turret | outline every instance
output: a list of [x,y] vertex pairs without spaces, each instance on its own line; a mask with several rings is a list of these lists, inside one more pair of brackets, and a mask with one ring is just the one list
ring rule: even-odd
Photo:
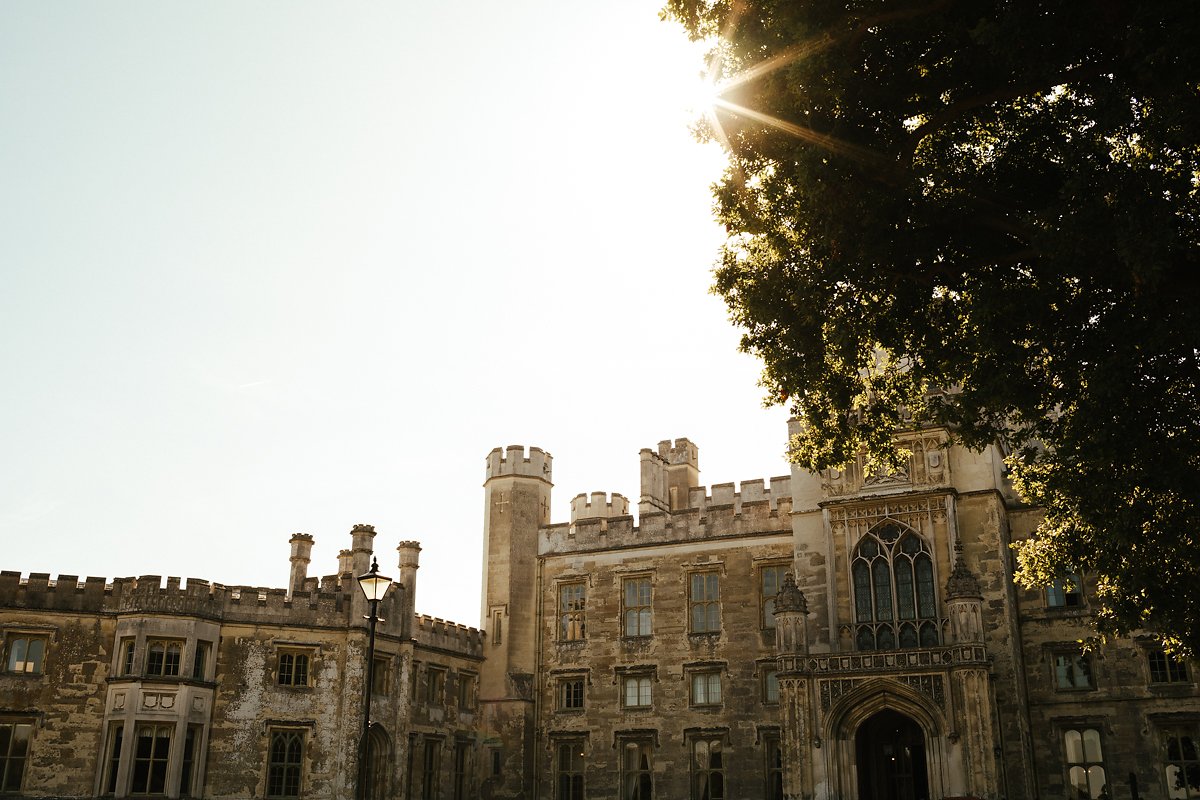
[[686,438],[659,441],[657,453],[649,449],[641,449],[640,454],[641,492],[639,500],[639,512],[643,514],[684,509],[688,507],[689,489],[699,487],[698,448]]
[[291,552],[290,560],[291,566],[289,585],[289,597],[296,593],[304,591],[304,585],[307,579],[307,572],[311,559],[311,551],[314,539],[310,534],[296,533],[290,538]]
[[619,493],[613,493],[610,501],[607,494],[603,492],[592,492],[590,496],[585,493],[581,493],[571,500],[571,523],[586,519],[608,519],[614,517],[627,516],[629,512],[629,500]]
[[338,575],[342,583],[346,584],[347,579],[352,582],[357,575],[362,573],[355,573],[353,562],[353,551],[349,549],[341,549],[338,554]]
[[374,526],[360,523],[355,525],[351,530],[352,542],[352,558],[351,567],[352,573],[356,577],[369,571],[373,550],[373,540],[376,534]]
[[398,557],[398,577],[397,581],[403,594],[403,607],[398,610],[399,614],[407,625],[415,611],[416,585],[417,571],[419,567],[419,555],[421,548],[417,541],[401,541],[397,547]]
[[484,652],[486,658],[480,672],[479,699],[488,733],[501,741],[496,756],[501,764],[497,785],[490,787],[493,797],[531,797],[533,793],[533,736],[538,594],[537,555],[539,526],[549,524],[552,457],[540,449],[511,446],[502,451],[498,447],[486,457],[484,555],[482,626],[486,633]]

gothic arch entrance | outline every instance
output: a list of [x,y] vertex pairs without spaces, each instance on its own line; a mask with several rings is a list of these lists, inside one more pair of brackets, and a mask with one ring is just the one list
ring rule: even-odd
[[374,722],[370,726],[367,738],[366,767],[365,773],[366,787],[365,797],[369,800],[384,800],[390,796],[391,760],[391,747],[390,740],[383,728]]
[[921,727],[912,719],[892,709],[883,709],[861,722],[855,735],[858,795],[859,800],[929,800],[930,796],[925,737]]

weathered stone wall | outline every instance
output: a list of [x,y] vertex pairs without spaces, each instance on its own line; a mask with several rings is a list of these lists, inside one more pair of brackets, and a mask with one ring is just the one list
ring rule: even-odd
[[[293,569],[293,591],[224,585],[151,576],[113,580],[70,577],[0,572],[0,634],[25,633],[48,637],[49,644],[40,674],[0,673],[0,719],[34,723],[33,739],[20,787],[27,797],[89,797],[106,791],[115,730],[124,729],[119,789],[130,786],[135,733],[144,723],[171,727],[166,796],[174,797],[181,781],[183,742],[189,730],[196,735],[194,791],[207,798],[244,798],[265,796],[271,731],[295,730],[304,737],[301,795],[349,800],[354,791],[363,718],[367,604],[348,570],[319,582]],[[411,613],[411,594],[398,585],[380,605],[376,652],[382,671],[372,701],[372,721],[387,744],[383,771],[386,795],[402,796],[409,774],[410,742],[425,736],[469,745],[469,767],[475,768],[476,693],[467,693],[460,708],[458,683],[477,680],[483,655],[480,631]],[[176,642],[181,648],[177,674],[151,675],[145,670],[148,641]],[[417,702],[419,665],[435,663],[445,671],[444,696],[439,704],[426,694]],[[280,651],[307,655],[308,678],[296,686],[279,685]],[[449,793],[455,777],[452,759],[439,762],[441,786]],[[194,672],[201,641],[215,648]],[[124,663],[124,642],[135,644],[128,670]],[[467,796],[473,796],[474,772],[464,775]],[[369,526],[355,526],[359,541]]]
[[[1195,733],[1200,732],[1200,693],[1197,689],[1197,664],[1186,664],[1186,681],[1152,683],[1148,657],[1156,647],[1152,638],[1092,641],[1091,664],[1094,688],[1066,689],[1057,687],[1054,660],[1056,654],[1078,652],[1083,642],[1093,637],[1088,618],[1096,601],[1094,583],[1086,574],[1082,576],[1083,604],[1076,607],[1050,608],[1043,590],[1018,591],[1020,613],[1019,628],[1024,657],[1031,735],[1037,790],[1042,797],[1071,794],[1063,740],[1066,730],[1098,730],[1110,796],[1122,800],[1132,797],[1129,775],[1135,775],[1140,798],[1163,798],[1171,796],[1164,771],[1166,748],[1165,731],[1172,726],[1187,726]],[[1028,534],[1032,524],[1020,530],[1021,537]]]
[[42,674],[19,675],[0,672],[0,710],[7,719],[33,722],[34,728],[23,788],[26,793],[39,796],[91,797],[98,766],[105,686],[109,671],[114,620],[93,614],[85,615],[67,612],[6,609],[0,612],[0,632],[11,633],[19,631],[49,635],[49,641]]
[[[792,563],[787,498],[778,498],[778,513],[768,509],[766,501],[742,505],[745,518],[711,506],[702,522],[696,508],[676,514],[658,514],[651,534],[641,528],[608,535],[609,548],[585,549],[586,535],[581,533],[571,552],[544,552],[539,632],[542,660],[538,681],[539,797],[553,797],[558,741],[582,741],[588,797],[619,797],[621,743],[628,737],[652,742],[654,797],[688,797],[691,774],[690,738],[711,735],[723,740],[726,797],[761,796],[765,787],[763,732],[778,731],[778,704],[764,702],[765,671],[775,667],[774,632],[761,626],[759,567]],[[720,632],[689,633],[689,576],[698,569],[719,574]],[[651,635],[626,638],[622,625],[623,579],[648,576],[652,584]],[[565,640],[560,629],[558,586],[582,581],[586,586],[586,636],[580,640]],[[720,675],[722,702],[711,706],[696,706],[689,701],[693,671],[715,671]],[[634,675],[651,677],[652,699],[647,708],[625,708],[623,700],[623,678]],[[583,710],[562,708],[560,680],[580,677],[585,681]],[[544,540],[570,534],[557,527],[544,531]],[[680,530],[691,532],[686,542],[674,539]],[[551,550],[569,549],[561,542]]]

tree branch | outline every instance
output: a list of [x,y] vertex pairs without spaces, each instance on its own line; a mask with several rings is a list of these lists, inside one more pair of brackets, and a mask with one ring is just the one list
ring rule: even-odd
[[922,140],[970,110],[1002,101],[1011,100],[1039,91],[1048,91],[1057,86],[1101,74],[1102,68],[1098,65],[1093,65],[1086,69],[1082,67],[1070,68],[1048,79],[1008,85],[954,102],[915,129],[910,136],[908,143],[899,155],[899,162],[902,170],[910,169],[917,149]]

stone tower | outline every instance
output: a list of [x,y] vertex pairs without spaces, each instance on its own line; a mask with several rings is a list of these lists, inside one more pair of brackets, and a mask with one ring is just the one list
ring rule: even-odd
[[485,783],[490,782],[492,798],[529,798],[533,796],[534,678],[536,669],[538,581],[537,539],[539,526],[549,524],[552,456],[533,446],[526,457],[523,446],[509,446],[506,451],[496,448],[488,456],[485,482],[483,599],[481,628],[486,632],[484,651],[486,658],[480,676],[479,698],[490,751],[483,754]]

